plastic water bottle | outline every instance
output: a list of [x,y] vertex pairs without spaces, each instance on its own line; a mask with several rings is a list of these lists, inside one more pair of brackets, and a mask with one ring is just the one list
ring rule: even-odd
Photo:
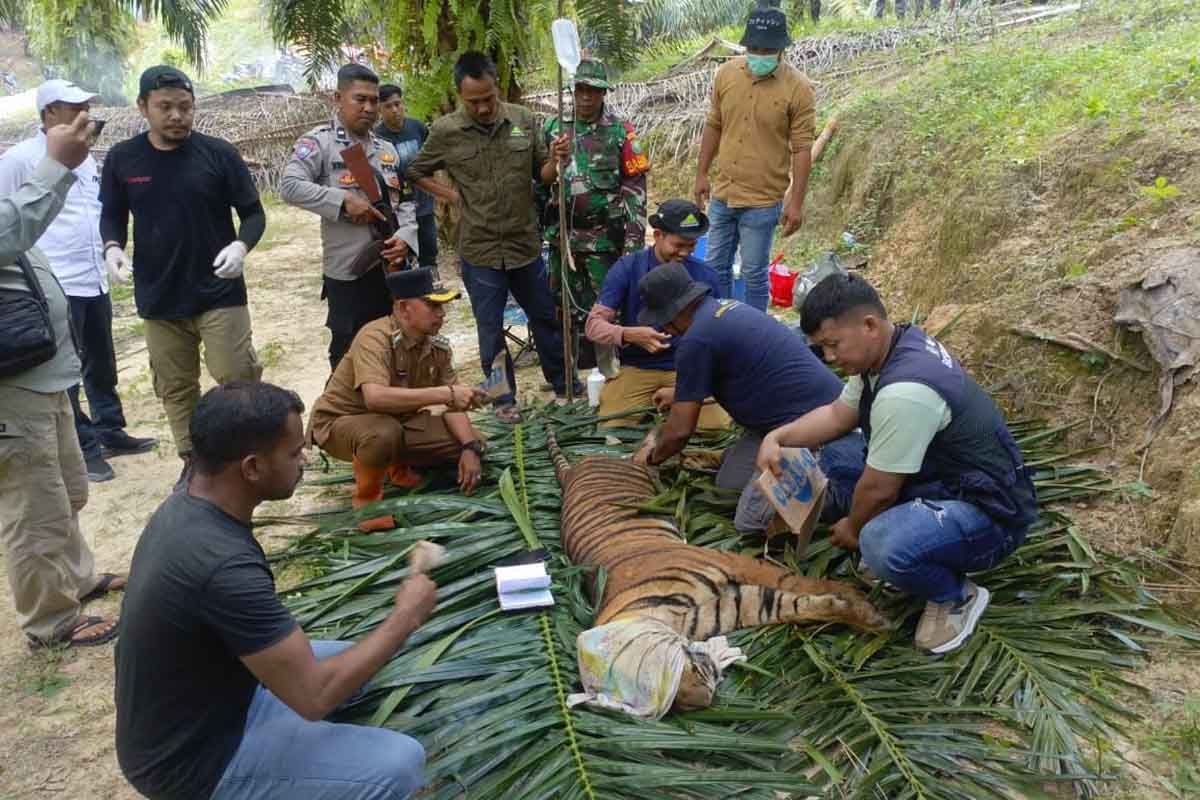
[[732,299],[744,302],[746,297],[745,282],[742,276],[742,264],[740,252],[736,252],[732,267]]
[[599,407],[602,390],[606,380],[605,376],[601,373],[598,367],[594,367],[589,375],[587,379],[587,391],[589,406],[594,408]]

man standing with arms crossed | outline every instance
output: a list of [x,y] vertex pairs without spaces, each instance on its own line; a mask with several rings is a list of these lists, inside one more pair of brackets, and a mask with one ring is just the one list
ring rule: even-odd
[[[38,247],[46,257],[69,300],[71,321],[82,367],[83,385],[87,393],[90,415],[84,413],[79,402],[79,384],[68,390],[89,480],[98,483],[115,477],[105,457],[144,453],[154,448],[157,439],[133,437],[126,433],[123,409],[116,388],[118,379],[112,331],[112,304],[109,296],[100,231],[99,169],[89,152],[81,164],[73,170],[76,179],[67,194],[65,205],[38,241]],[[0,195],[11,195],[30,178],[47,153],[46,130],[60,124],[70,125],[79,114],[87,112],[95,95],[64,79],[46,81],[37,91],[37,106],[42,125],[36,135],[17,144],[0,158]]]
[[[134,220],[135,259],[132,268],[137,311],[145,321],[145,334],[156,394],[161,398],[183,466],[176,488],[185,485],[190,471],[191,442],[188,427],[192,412],[200,397],[200,350],[203,343],[207,370],[218,383],[241,379],[257,380],[263,371],[253,348],[245,282],[243,278],[244,258],[265,232],[266,216],[249,172],[237,150],[224,140],[193,131],[194,93],[190,79],[174,67],[156,65],[140,75],[138,108],[149,124],[149,131],[114,145],[104,163],[101,184],[101,229],[110,276],[119,283],[129,279],[130,263],[124,252],[130,213]],[[242,224],[235,237],[231,209],[236,209]]]
[[[508,294],[512,293],[528,318],[544,376],[560,397],[566,395],[566,380],[576,378],[565,375],[562,336],[555,319],[555,309],[541,256],[541,235],[536,214],[533,181],[553,179],[555,166],[538,131],[533,113],[526,108],[501,102],[497,67],[485,54],[469,50],[455,62],[454,77],[462,108],[435,121],[428,139],[406,174],[414,184],[462,210],[457,249],[462,262],[462,274],[477,324],[481,364],[485,375],[490,373],[495,358],[503,351],[512,392],[497,401],[496,417],[507,422],[517,422],[515,371],[503,335],[503,313]],[[455,186],[445,186],[433,180],[433,173],[444,168]]]
[[389,201],[401,226],[380,254],[389,265],[402,263],[417,246],[417,228],[412,201],[400,202],[403,189],[399,157],[392,144],[372,133],[379,114],[379,78],[373,71],[359,64],[348,64],[339,69],[333,120],[308,132],[296,142],[293,155],[283,172],[279,193],[284,202],[315,213],[321,217],[324,280],[322,295],[329,303],[326,324],[332,334],[329,349],[330,369],[335,370],[359,330],[367,323],[391,314],[392,299],[386,283],[384,267],[373,266],[360,273],[355,260],[374,241],[370,224],[384,219],[382,213],[371,205],[344,160],[342,150],[360,143],[373,170],[384,177]]
[[[776,9],[758,8],[750,15],[742,42],[748,55],[728,61],[716,73],[708,116],[702,137],[694,199],[702,209],[711,197],[708,212],[711,222],[706,259],[720,277],[724,296],[731,296],[732,264],[740,245],[747,304],[765,312],[769,297],[767,270],[774,230],[782,218],[784,237],[792,234],[801,227],[815,131],[815,102],[812,86],[802,73],[780,60],[783,52],[791,43],[784,14]],[[718,177],[711,191],[708,174],[719,152]]]

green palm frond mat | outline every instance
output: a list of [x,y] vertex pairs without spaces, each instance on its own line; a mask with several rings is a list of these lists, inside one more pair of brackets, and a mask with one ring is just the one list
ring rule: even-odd
[[[560,493],[544,441],[550,425],[572,461],[593,453],[625,453],[645,430],[597,431],[589,410],[578,406],[535,410],[516,428],[482,424],[490,438],[486,481],[474,498],[461,497],[445,475],[357,514],[344,508],[283,521],[312,527],[276,559],[308,577],[286,592],[287,603],[311,637],[354,639],[373,629],[389,611],[412,544],[424,538],[446,546],[449,559],[432,574],[439,586],[437,611],[372,682],[362,702],[344,712],[345,719],[385,725],[417,737],[428,750],[428,798],[804,798],[997,798],[1061,796],[1064,781],[1084,796],[1120,769],[1109,743],[1132,716],[1123,701],[1141,690],[1126,677],[1164,640],[1200,643],[1200,631],[1176,621],[1139,583],[1134,565],[1096,551],[1053,503],[1116,490],[1097,467],[1068,463],[1081,454],[1061,453],[1061,430],[1030,421],[1013,425],[1029,463],[1036,466],[1044,513],[1017,554],[979,579],[993,591],[992,604],[968,646],[940,660],[913,650],[912,631],[920,604],[879,588],[872,598],[902,625],[888,637],[856,635],[840,627],[777,626],[746,631],[731,637],[750,657],[726,675],[713,708],[648,722],[564,704],[565,694],[578,689],[574,639],[595,617],[586,584],[598,579],[567,563],[559,544]],[[736,498],[715,488],[711,475],[675,468],[662,471],[663,491],[644,511],[673,516],[691,543],[761,555],[765,544],[739,537],[730,523]],[[549,550],[557,605],[547,611],[500,614],[489,565],[534,546]],[[800,559],[791,549],[772,549],[769,556],[804,574],[854,579],[849,559],[819,536]],[[365,536],[353,530],[357,518],[391,511],[401,528]],[[309,485],[348,482],[348,472],[337,469],[309,481]]]

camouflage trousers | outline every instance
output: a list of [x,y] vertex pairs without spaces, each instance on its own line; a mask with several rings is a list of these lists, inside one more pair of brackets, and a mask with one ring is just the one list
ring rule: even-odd
[[[568,273],[568,286],[571,297],[571,346],[577,368],[590,369],[598,364],[598,355],[594,346],[583,334],[588,313],[597,300],[599,291],[609,270],[619,257],[617,253],[572,252],[575,269]],[[551,286],[561,319],[562,294],[561,290],[562,260],[559,248],[551,248],[549,264]]]

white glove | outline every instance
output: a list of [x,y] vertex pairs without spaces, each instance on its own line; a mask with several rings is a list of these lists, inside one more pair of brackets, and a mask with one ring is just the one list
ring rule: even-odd
[[217,277],[225,279],[234,279],[241,276],[244,270],[244,261],[248,251],[245,244],[239,240],[235,240],[220,251],[213,262],[214,272]]
[[105,250],[104,257],[111,283],[118,285],[125,285],[131,278],[131,266],[128,258],[122,248],[114,245]]

